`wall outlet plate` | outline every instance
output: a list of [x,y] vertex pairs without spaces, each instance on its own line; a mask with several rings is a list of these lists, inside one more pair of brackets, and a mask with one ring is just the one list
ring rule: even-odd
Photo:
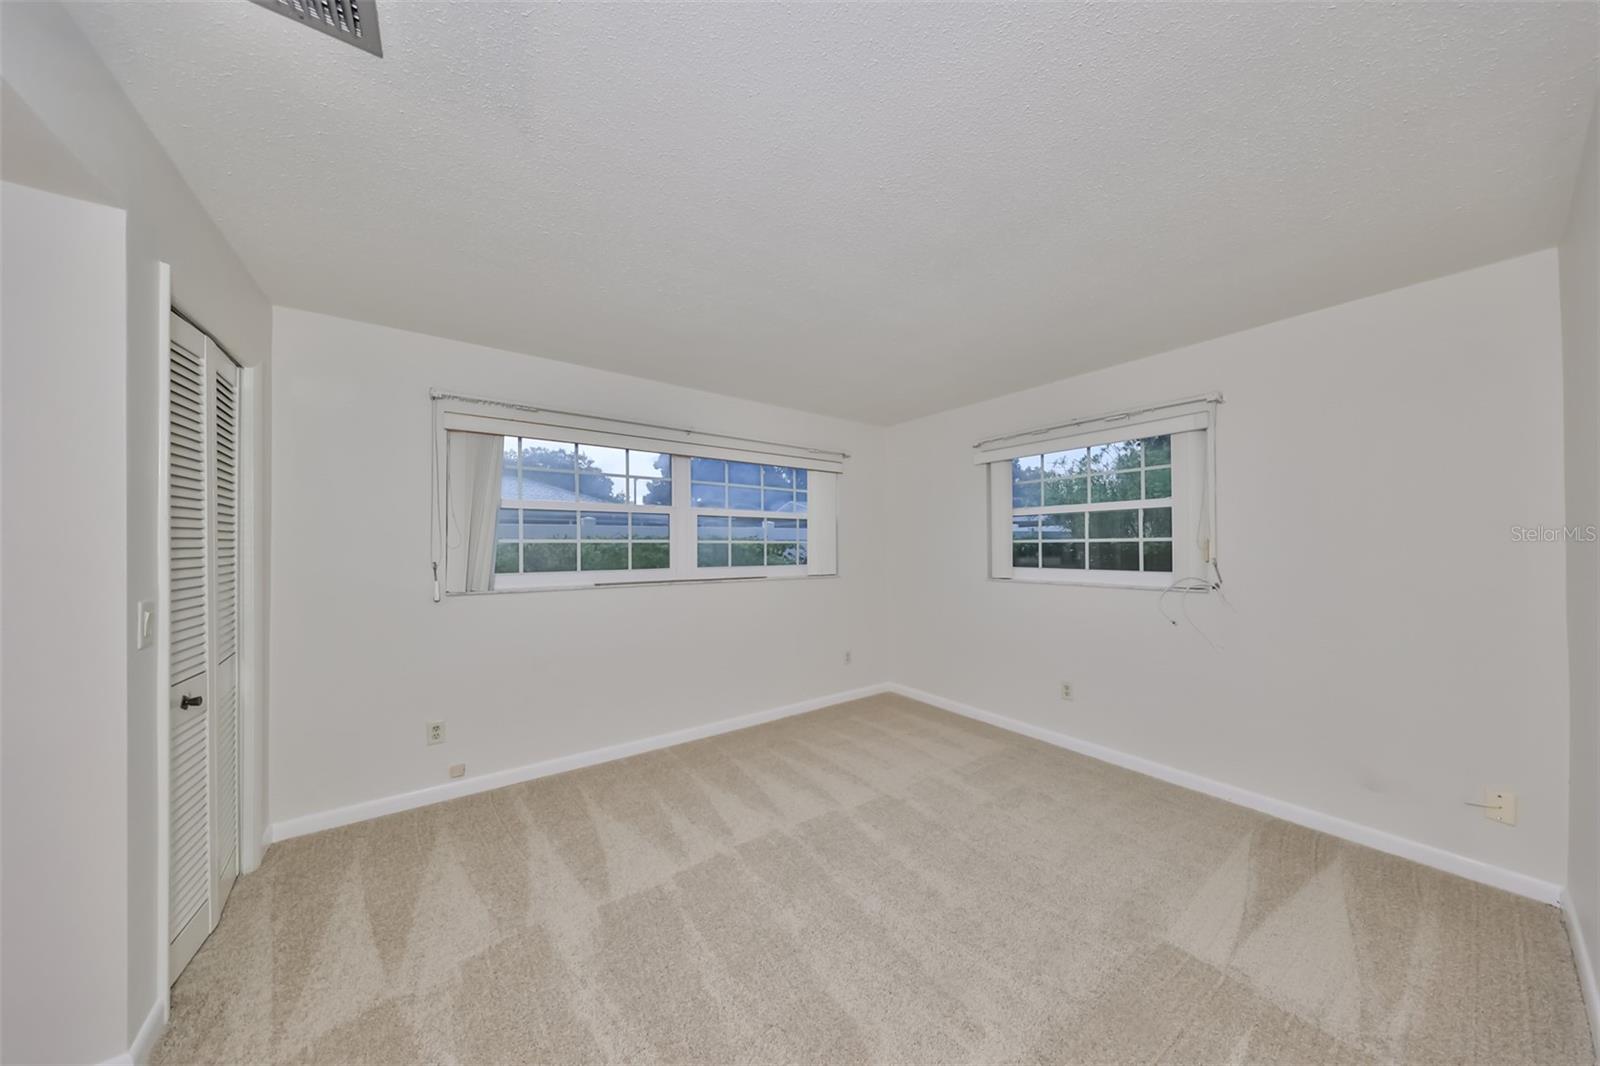
[[1070,682],[1062,681],[1060,687],[1060,698],[1065,701],[1070,701],[1074,699],[1072,686]]
[[429,722],[426,727],[427,745],[434,745],[443,743],[445,739],[445,727],[443,722]]
[[1517,825],[1517,795],[1509,790],[1488,789],[1485,794],[1484,809],[1485,817],[1493,821],[1512,826]]

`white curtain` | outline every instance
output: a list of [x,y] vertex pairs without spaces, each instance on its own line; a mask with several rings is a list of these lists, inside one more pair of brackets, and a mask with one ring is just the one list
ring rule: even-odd
[[450,592],[484,592],[493,589],[497,513],[501,499],[501,465],[503,438],[495,435],[449,431],[447,435],[448,456],[447,493],[446,590]]

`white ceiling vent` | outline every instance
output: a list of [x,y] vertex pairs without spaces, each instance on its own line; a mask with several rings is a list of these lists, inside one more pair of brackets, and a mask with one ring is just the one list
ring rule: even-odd
[[296,19],[319,30],[378,56],[382,55],[375,0],[252,0],[257,4]]

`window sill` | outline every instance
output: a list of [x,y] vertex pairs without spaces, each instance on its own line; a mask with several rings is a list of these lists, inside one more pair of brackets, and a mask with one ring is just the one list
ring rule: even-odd
[[[990,581],[1039,586],[1064,586],[1107,589],[1139,590],[1161,593],[1205,593],[1212,590],[1208,584],[1195,584],[1206,579],[1195,577],[1169,577],[1161,574],[1161,580],[1154,581],[1140,580],[1143,575],[1131,574],[1125,577],[1098,578],[1083,576],[1060,577],[1028,576],[1014,576],[1010,578],[989,577]],[[1179,581],[1185,584],[1174,587]]]
[[797,573],[770,574],[752,573],[731,573],[715,577],[683,577],[635,580],[619,580],[527,585],[468,592],[448,591],[443,594],[446,599],[490,597],[530,593],[548,593],[586,591],[601,589],[632,589],[725,584],[743,584],[755,582],[835,578],[836,574],[810,574],[802,571]]

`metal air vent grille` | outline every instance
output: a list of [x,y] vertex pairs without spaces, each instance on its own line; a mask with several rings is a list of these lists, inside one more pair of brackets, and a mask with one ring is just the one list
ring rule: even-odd
[[377,56],[382,55],[375,0],[252,0],[257,4],[298,20]]

